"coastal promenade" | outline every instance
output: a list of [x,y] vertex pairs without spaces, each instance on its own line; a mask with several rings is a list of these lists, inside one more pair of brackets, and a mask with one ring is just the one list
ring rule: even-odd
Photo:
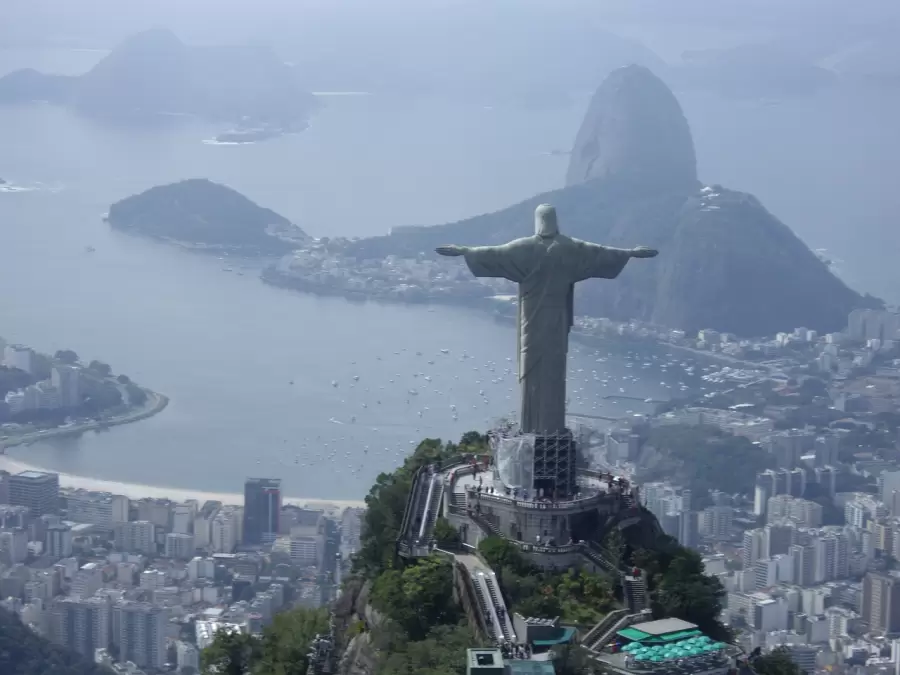
[[34,431],[18,435],[10,435],[0,440],[0,449],[22,445],[26,445],[51,438],[77,435],[87,431],[107,428],[136,422],[150,417],[157,414],[166,408],[169,402],[168,397],[149,390],[144,390],[147,395],[147,400],[144,405],[120,415],[99,421],[93,420],[80,424],[43,430]]

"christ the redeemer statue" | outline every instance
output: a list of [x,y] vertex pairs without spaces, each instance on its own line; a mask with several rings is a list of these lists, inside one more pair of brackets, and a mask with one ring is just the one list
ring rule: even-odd
[[630,258],[653,258],[659,253],[651,248],[617,249],[575,239],[559,233],[555,208],[547,203],[537,207],[535,214],[535,235],[518,239],[499,246],[470,247],[450,245],[437,247],[437,253],[447,256],[464,256],[471,272],[477,277],[494,277],[505,278],[518,284],[518,375],[521,388],[521,401],[519,425],[521,432],[546,435],[563,432],[565,428],[566,378],[569,333],[573,323],[573,292],[575,283],[591,278],[615,279],[620,273]]

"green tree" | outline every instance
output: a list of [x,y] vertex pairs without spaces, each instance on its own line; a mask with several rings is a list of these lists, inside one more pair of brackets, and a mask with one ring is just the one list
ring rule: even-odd
[[91,360],[87,368],[91,371],[100,376],[105,378],[110,376],[112,373],[112,368],[108,364],[95,360]]
[[306,675],[310,645],[317,634],[324,634],[328,629],[328,612],[323,609],[314,610],[302,608],[276,614],[272,622],[266,628],[261,639],[261,652],[254,666],[254,672],[260,675]]
[[205,675],[249,675],[261,654],[261,644],[259,638],[240,632],[221,631],[216,634],[212,643],[201,654],[201,672]]
[[725,592],[718,578],[707,576],[704,572],[701,556],[692,550],[679,546],[668,537],[662,537],[658,551],[639,550],[632,555],[632,562],[646,572],[651,592],[651,607],[656,618],[673,617],[696,623],[702,631],[717,639],[731,641],[730,631],[718,621]]
[[393,635],[391,640],[381,635],[382,644],[378,644],[381,654],[380,661],[376,670],[381,675],[463,675],[466,671],[465,657],[467,648],[479,646],[469,627],[464,625],[436,626],[429,631],[424,639],[417,641],[406,641]]
[[371,595],[373,606],[399,625],[412,640],[423,639],[431,626],[455,621],[458,615],[453,599],[453,568],[449,560],[436,556],[430,556],[401,571],[394,569],[383,572],[374,582]]
[[461,545],[461,540],[459,532],[446,518],[438,517],[435,523],[433,533],[437,545],[442,549],[455,550]]
[[627,551],[627,544],[619,528],[613,526],[607,534],[603,541],[603,545],[606,550],[608,559],[617,569],[621,569],[625,567]]
[[72,365],[78,362],[78,356],[75,351],[66,349],[56,351],[53,358],[55,360],[65,364]]
[[407,500],[411,491],[414,477],[418,469],[429,464],[443,461],[459,455],[459,447],[450,443],[444,444],[438,439],[426,439],[419,444],[411,456],[406,459],[403,465],[391,473],[383,473],[378,476],[366,499],[367,510],[363,520],[360,541],[360,548],[353,560],[354,570],[368,578],[376,578],[380,572],[396,567],[396,542],[400,532]]
[[125,390],[128,395],[129,403],[133,406],[141,406],[145,404],[147,400],[147,395],[145,390],[130,382],[125,385]]
[[51,377],[52,369],[52,362],[49,356],[41,353],[34,353],[32,358],[31,369],[31,373],[37,381],[48,379]]
[[531,570],[531,565],[524,557],[520,549],[514,544],[508,540],[497,536],[491,536],[483,539],[478,543],[478,551],[487,563],[495,570],[509,568],[518,574],[526,573]]
[[794,663],[790,657],[789,653],[786,649],[779,647],[767,654],[756,657],[752,659],[752,664],[754,669],[758,675],[803,675],[803,671]]

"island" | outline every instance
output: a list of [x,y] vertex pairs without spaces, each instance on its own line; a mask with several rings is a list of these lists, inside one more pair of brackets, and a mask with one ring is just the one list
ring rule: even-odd
[[312,111],[318,107],[317,99],[304,87],[300,73],[267,48],[258,46],[187,46],[169,30],[153,29],[136,34],[119,45],[87,73],[79,76],[48,75],[31,69],[18,70],[0,78],[0,103],[17,103],[41,101],[68,106],[94,119],[121,122],[142,122],[155,118],[188,115],[223,124],[238,124],[245,129],[265,127],[269,132],[267,137],[302,128]]
[[125,374],[116,375],[108,364],[95,360],[84,364],[73,350],[59,350],[54,355],[42,354],[22,344],[8,344],[0,338],[0,449],[45,439],[53,436],[78,434],[91,429],[99,430],[144,419],[162,411],[168,405],[168,398],[136,384]]
[[116,229],[178,243],[193,249],[239,253],[245,255],[277,255],[300,246],[310,238],[303,230],[272,210],[261,207],[231,188],[205,179],[191,179],[168,185],[157,186],[113,204],[106,217],[107,222]]

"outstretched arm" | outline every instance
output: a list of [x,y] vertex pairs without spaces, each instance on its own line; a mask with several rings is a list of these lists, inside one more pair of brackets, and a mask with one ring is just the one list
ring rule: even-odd
[[652,258],[658,256],[658,250],[652,249],[648,247],[644,246],[639,246],[630,250],[631,257],[636,258]]
[[444,245],[442,246],[438,246],[435,250],[439,255],[451,257],[455,257],[463,255],[468,251],[468,247],[455,245]]
[[435,249],[438,254],[451,257],[464,256],[468,266],[473,275],[477,277],[483,277],[504,278],[517,283],[526,277],[532,265],[533,252],[528,244],[534,244],[527,238],[496,246],[482,246],[472,247],[452,245],[439,246]]
[[576,264],[571,267],[575,282],[593,278],[614,279],[619,275],[631,258],[651,258],[658,255],[658,251],[645,247],[638,247],[631,249],[623,249],[604,246],[588,242],[578,241],[578,252]]

